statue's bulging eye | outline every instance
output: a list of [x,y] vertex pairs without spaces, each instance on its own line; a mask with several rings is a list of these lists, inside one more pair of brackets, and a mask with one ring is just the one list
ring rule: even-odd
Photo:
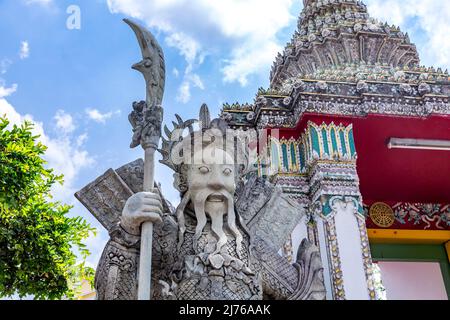
[[210,171],[208,167],[203,166],[199,168],[199,171],[203,174],[209,173],[209,171]]
[[224,169],[223,173],[226,175],[230,175],[232,172],[232,170],[228,168]]
[[148,59],[146,59],[144,63],[144,65],[147,69],[148,68],[152,66],[152,61]]

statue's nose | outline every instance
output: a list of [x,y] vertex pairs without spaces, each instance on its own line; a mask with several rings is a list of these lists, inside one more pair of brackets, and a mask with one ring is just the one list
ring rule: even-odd
[[220,176],[215,172],[213,172],[210,176],[208,180],[208,187],[212,188],[210,189],[218,190],[223,188],[224,186],[223,182]]

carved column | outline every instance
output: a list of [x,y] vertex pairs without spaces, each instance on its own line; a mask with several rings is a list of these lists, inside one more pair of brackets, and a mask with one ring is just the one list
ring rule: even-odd
[[362,199],[359,189],[359,181],[356,169],[356,152],[353,141],[352,126],[316,125],[310,122],[303,138],[305,143],[307,170],[309,179],[311,204],[310,211],[313,220],[309,228],[309,233],[318,243],[324,267],[324,274],[327,291],[327,299],[341,300],[345,299],[354,300],[376,299],[372,273],[372,262],[362,203]]

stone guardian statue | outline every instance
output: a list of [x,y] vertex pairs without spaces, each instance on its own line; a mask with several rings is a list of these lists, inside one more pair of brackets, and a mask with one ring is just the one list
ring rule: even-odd
[[[145,166],[143,160],[137,160],[116,170],[110,169],[75,195],[109,232],[110,238],[103,252],[96,271],[95,284],[98,300],[134,300],[138,298],[139,280],[139,256],[150,253],[152,290],[150,299],[207,300],[250,300],[273,299],[314,300],[325,299],[325,288],[323,280],[323,270],[318,249],[305,239],[299,247],[296,263],[292,264],[278,252],[305,213],[304,209],[282,192],[280,188],[249,172],[248,145],[230,130],[223,119],[211,120],[208,108],[205,104],[200,110],[198,131],[194,131],[195,120],[184,121],[177,115],[173,130],[164,129],[166,135],[159,150],[164,158],[160,162],[174,170],[174,187],[180,192],[181,200],[176,210],[162,195],[159,186],[155,185],[151,191],[143,191]],[[141,239],[142,225],[147,222],[154,222],[151,247],[142,252]],[[134,103],[135,114],[130,117],[135,134],[132,146],[138,141],[144,127],[139,127],[141,105]],[[156,79],[152,86],[160,88],[161,84]],[[152,103],[156,106],[162,102],[156,99]]]

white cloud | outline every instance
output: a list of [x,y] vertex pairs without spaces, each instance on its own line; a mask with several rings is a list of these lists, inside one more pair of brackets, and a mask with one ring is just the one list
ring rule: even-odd
[[26,41],[22,41],[21,44],[21,46],[19,54],[20,59],[23,59],[21,60],[28,58],[30,54],[30,50],[29,43]]
[[189,78],[195,87],[200,88],[198,89],[204,90],[205,88],[204,84],[199,75],[197,74],[191,74]]
[[176,48],[180,51],[180,54],[184,57],[188,64],[188,68],[190,71],[193,67],[197,59],[199,59],[199,62],[203,59],[198,57],[201,48],[199,43],[195,40],[186,34],[181,32],[177,32],[172,34],[168,37],[165,40],[168,46]]
[[[178,89],[177,100],[182,103],[186,103],[190,101],[191,95],[191,87],[193,86],[204,90],[204,85],[199,76],[193,72],[196,65],[203,63],[205,53],[201,52],[201,48],[197,41],[183,33],[173,33],[165,39],[167,45],[178,49],[180,53],[185,59],[187,63],[182,83]],[[176,78],[178,78],[179,74],[178,70],[175,69]]]
[[[214,52],[218,52],[226,57],[222,71],[225,82],[233,82],[238,81],[241,85],[245,85],[250,75],[268,71],[277,53],[282,47],[277,38],[277,33],[291,23],[294,17],[289,12],[294,0],[224,0],[220,1],[208,0],[189,1],[185,0],[156,0],[151,2],[144,0],[107,0],[109,8],[112,13],[122,13],[145,21],[149,26],[158,28],[168,34],[166,42],[169,46],[176,47],[185,58],[188,66],[186,74],[189,74],[195,63],[201,64],[205,56]],[[185,78],[179,91],[188,92],[188,85]]]
[[231,82],[238,81],[242,86],[246,86],[248,82],[248,78],[251,74],[264,67],[271,66],[276,53],[281,51],[284,49],[274,42],[267,42],[267,43],[259,45],[259,49],[255,50],[255,44],[245,44],[240,48],[234,49],[231,60],[226,60],[227,64],[222,70],[225,82]]
[[53,0],[26,0],[25,4],[26,3],[28,5],[35,4],[45,6],[47,6],[53,2]]
[[190,93],[191,86],[189,81],[183,81],[183,82],[179,88],[178,91],[176,99],[178,102],[185,103],[189,102],[189,101],[191,97],[191,91]]
[[402,31],[409,33],[413,42],[415,37],[425,36],[425,42],[420,42],[416,43],[421,56],[422,64],[445,67],[450,67],[450,43],[449,39],[450,31],[450,1],[434,0],[366,0],[368,7],[369,13],[374,17],[381,21],[401,26]]
[[120,110],[108,112],[109,113],[101,113],[99,110],[95,109],[91,109],[89,108],[85,110],[85,111],[89,119],[90,119],[98,123],[106,123],[106,119],[107,120],[111,118],[115,115],[120,115]]
[[76,128],[74,123],[73,118],[70,114],[66,114],[64,110],[58,110],[54,118],[56,122],[56,127],[61,130],[64,134],[67,134],[73,132]]
[[0,99],[4,98],[16,92],[18,85],[16,84],[14,84],[10,87],[5,87],[4,81],[1,78],[0,81]]
[[[198,75],[193,73],[195,66],[203,63],[205,54],[201,50],[199,43],[192,38],[183,33],[174,33],[165,39],[168,46],[173,47],[178,49],[180,53],[185,59],[187,63],[182,83],[178,89],[177,100],[178,101],[185,104],[191,100],[191,87],[193,86],[204,90],[204,85]],[[176,70],[176,78],[178,78],[179,74],[178,70]]]
[[62,201],[69,204],[74,202],[73,194],[76,190],[75,185],[77,177],[81,170],[94,164],[94,160],[84,148],[82,142],[80,145],[80,138],[73,135],[67,135],[52,137],[45,132],[43,123],[34,120],[33,116],[28,114],[24,115],[17,112],[13,106],[4,99],[0,99],[0,115],[6,115],[12,124],[21,124],[25,119],[34,123],[33,133],[40,136],[39,140],[48,147],[44,155],[44,159],[48,162],[48,167],[53,168],[55,173],[64,175],[64,185],[55,184],[52,191],[55,200]]
[[16,112],[12,105],[11,105],[4,99],[0,98],[0,115],[2,116],[6,116],[8,120],[9,120],[11,125],[18,124],[22,123],[25,120],[30,120],[31,116],[29,115],[23,116]]
[[[267,73],[276,55],[284,46],[277,37],[278,32],[292,23],[298,13],[291,14],[290,10],[295,0],[221,0],[199,0],[194,2],[186,0],[107,0],[111,12],[125,14],[145,21],[148,26],[156,28],[167,34],[166,43],[170,46],[177,48],[187,63],[187,71],[201,62],[201,56],[220,54],[223,59],[222,73],[225,82],[238,82],[243,86],[247,84],[249,76],[258,73]],[[418,48],[424,64],[442,66],[446,67],[450,65],[450,42],[448,41],[450,32],[450,1],[432,0],[365,0],[368,5],[369,13],[380,20],[399,25],[411,35],[412,40],[417,39]],[[187,84],[183,81],[179,91],[187,92]]]
[[12,63],[12,61],[8,59],[5,58],[0,61],[0,74],[5,74],[7,71],[9,67]]
[[76,144],[79,148],[80,147],[86,142],[88,138],[88,134],[86,133],[85,133],[81,135],[76,139]]
[[184,79],[182,83],[178,89],[178,91],[176,99],[177,101],[185,104],[189,102],[191,98],[191,88],[193,87],[197,88],[201,90],[205,90],[205,86],[199,75],[194,73],[186,73],[184,77]]

